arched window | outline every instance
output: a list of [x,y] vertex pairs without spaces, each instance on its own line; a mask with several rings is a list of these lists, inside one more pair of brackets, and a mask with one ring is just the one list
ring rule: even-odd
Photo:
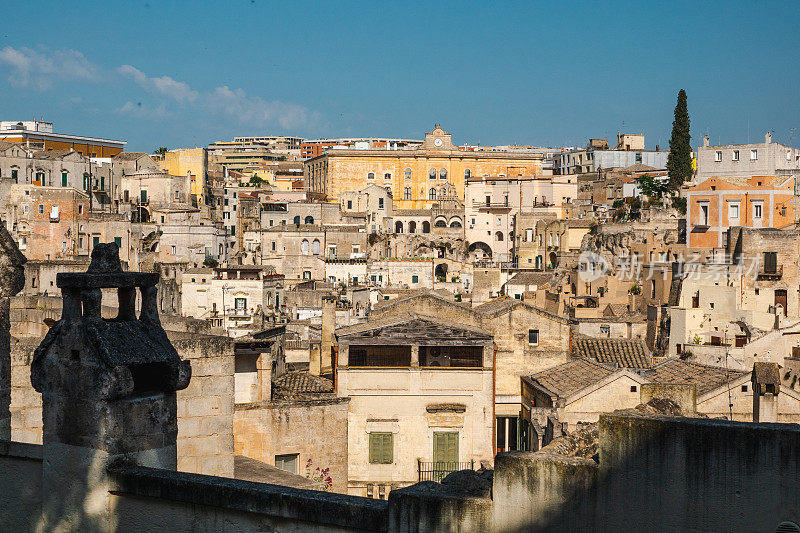
[[407,200],[411,200],[412,196],[412,192],[411,187],[405,187],[404,192],[404,199]]
[[315,239],[312,244],[312,253],[315,255],[319,255],[320,251],[320,241],[316,239]]
[[370,179],[374,179],[375,177],[375,173],[373,172],[369,172],[367,176],[369,180]]
[[433,168],[433,167],[429,169],[429,178],[432,179],[436,179],[437,175],[437,173],[436,168]]
[[409,233],[416,233],[416,223],[415,221],[411,221],[410,223],[409,221],[408,227]]
[[471,176],[471,170],[469,169],[465,169],[464,172],[464,179],[469,179]]
[[309,224],[310,225],[314,224],[314,220],[313,216],[306,216],[304,222],[305,224]]
[[429,200],[435,200],[436,198],[436,189],[434,188],[430,188],[429,191]]
[[422,232],[425,233],[430,233],[430,222],[428,221],[423,221],[422,226]]
[[440,219],[435,222],[434,227],[444,228],[448,226],[447,225],[446,220],[442,219]]
[[446,179],[447,177],[447,169],[443,167],[442,167],[439,172],[439,178],[442,179]]
[[451,219],[450,226],[452,228],[461,228],[462,226],[462,224],[460,220],[458,219],[453,219],[452,221]]
[[301,244],[301,253],[304,255],[308,255],[309,251],[309,241],[305,239],[304,239]]
[[495,234],[495,236],[496,240],[500,242],[504,241],[504,236],[502,232],[501,231],[497,231]]
[[409,179],[411,179],[412,175],[412,169],[410,168],[406,168],[404,172],[404,178],[408,180]]
[[397,221],[395,224],[395,233],[403,233],[403,225],[401,221]]
[[301,221],[301,217],[299,215],[294,217],[293,222],[296,225],[300,225]]

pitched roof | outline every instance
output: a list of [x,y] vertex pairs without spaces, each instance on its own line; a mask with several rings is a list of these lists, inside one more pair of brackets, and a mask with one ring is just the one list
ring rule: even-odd
[[13,142],[0,140],[0,152],[2,152],[6,150],[15,146],[20,147],[20,143]]
[[508,297],[500,297],[474,307],[474,310],[482,314],[491,314],[504,311],[520,303],[519,301]]
[[286,392],[295,393],[328,393],[333,391],[333,382],[325,377],[314,375],[304,371],[297,371],[293,372],[288,372],[274,381],[275,386]]
[[355,344],[378,344],[395,343],[409,344],[413,343],[434,344],[445,342],[451,344],[460,344],[492,340],[491,336],[478,329],[465,327],[461,324],[456,324],[417,315],[413,313],[402,313],[352,326],[347,326],[336,330],[336,336],[341,340],[345,339]]
[[519,272],[507,282],[507,285],[534,285],[541,286],[548,285],[552,277],[551,273],[539,272]]
[[725,368],[693,363],[674,358],[654,366],[647,375],[649,380],[656,383],[691,384],[696,386],[698,396],[712,391],[749,373],[745,371],[727,370]]
[[149,154],[142,152],[121,152],[121,153],[114,155],[113,159],[117,160],[128,161],[134,161],[142,157],[147,156],[149,157]]
[[634,339],[598,338],[579,336],[573,337],[572,352],[574,358],[593,359],[601,363],[614,365],[621,368],[650,368],[652,364],[650,351],[642,340]]
[[752,374],[756,382],[762,384],[768,384],[779,385],[781,382],[779,367],[778,363],[760,362],[755,362]]
[[587,387],[601,380],[615,372],[615,370],[587,359],[575,359],[532,375],[528,379],[558,397],[566,397]]

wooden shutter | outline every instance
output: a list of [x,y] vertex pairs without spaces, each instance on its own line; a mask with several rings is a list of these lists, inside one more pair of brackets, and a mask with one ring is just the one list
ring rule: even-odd
[[386,433],[382,435],[381,452],[381,463],[385,464],[389,464],[393,463],[393,433]]
[[377,463],[380,461],[381,441],[381,435],[377,433],[369,433],[369,463]]
[[458,432],[434,432],[434,448],[433,452],[434,462],[458,462]]

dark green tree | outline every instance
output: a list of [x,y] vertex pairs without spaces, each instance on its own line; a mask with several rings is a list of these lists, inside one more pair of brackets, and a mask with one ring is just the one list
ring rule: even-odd
[[669,146],[670,150],[668,155],[667,166],[670,188],[676,191],[687,180],[692,176],[692,167],[690,138],[690,121],[688,111],[686,93],[682,88],[678,94],[674,115],[673,127]]
[[168,148],[163,146],[158,148],[157,148],[154,153],[159,155],[164,156],[168,150]]

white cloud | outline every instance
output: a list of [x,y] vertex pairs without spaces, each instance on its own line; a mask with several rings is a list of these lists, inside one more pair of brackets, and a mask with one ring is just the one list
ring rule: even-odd
[[188,105],[201,112],[233,118],[241,124],[264,126],[278,126],[282,128],[294,128],[316,124],[319,120],[319,114],[299,105],[276,101],[268,101],[256,96],[248,96],[242,88],[232,89],[226,86],[221,86],[209,91],[203,92],[192,89],[187,83],[176,80],[168,76],[150,77],[140,70],[130,65],[123,65],[116,70],[121,74],[129,78],[149,92],[168,97],[179,103]]
[[124,105],[117,110],[118,113],[125,114],[135,117],[151,120],[161,120],[172,116],[163,103],[156,107],[152,107],[139,102],[135,103],[128,100]]
[[43,90],[49,88],[56,81],[67,81],[94,80],[99,78],[100,69],[92,63],[80,52],[73,50],[50,50],[43,47],[38,51],[26,47],[16,48],[7,46],[0,50],[0,65],[4,71],[8,71],[7,79],[12,85],[20,87],[31,87],[37,90]]
[[164,95],[172,98],[179,102],[191,102],[196,101],[198,97],[198,93],[191,89],[189,85],[183,82],[179,82],[168,76],[153,78],[147,76],[141,71],[130,65],[123,65],[116,70],[122,75],[131,77],[137,84],[149,91]]

